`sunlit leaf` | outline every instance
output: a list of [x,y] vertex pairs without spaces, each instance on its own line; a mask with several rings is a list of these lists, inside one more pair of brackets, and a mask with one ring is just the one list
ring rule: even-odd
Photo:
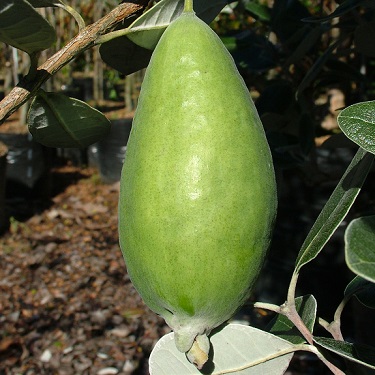
[[24,0],[2,0],[0,4],[0,41],[10,45],[31,54],[48,48],[56,41],[56,34],[54,29],[34,8],[31,4]]
[[370,308],[375,308],[375,284],[357,275],[347,286],[345,290],[345,296],[349,297],[354,295],[362,304]]
[[[286,316],[279,314],[275,320],[270,323],[271,327],[269,330],[269,332],[294,344],[300,344],[306,342],[306,340],[299,331],[294,325]],[[295,301],[297,311],[302,320],[311,333],[314,327],[316,317],[317,305],[316,299],[311,295],[307,295],[305,296],[296,298]]]
[[375,216],[369,216],[365,217],[361,217],[352,221],[348,226],[345,233],[345,256],[348,267],[355,273],[363,278],[372,282],[375,282]]
[[359,344],[355,344],[347,342],[334,340],[334,339],[322,337],[314,337],[314,341],[322,347],[343,357],[350,360],[363,365],[372,369],[375,369],[375,348],[370,346]]
[[[145,48],[154,49],[157,43],[167,26],[180,15],[183,10],[184,0],[162,0],[136,20],[132,24],[129,28],[129,32],[128,37],[135,43]],[[212,0],[208,2],[204,0],[194,0],[194,9],[197,15],[198,16],[207,23],[210,23],[217,15],[223,7],[227,4],[227,0]]]
[[375,101],[368,101],[351,105],[340,112],[337,119],[339,126],[346,136],[361,147],[367,151],[375,154]]
[[295,272],[299,272],[301,267],[316,257],[345,217],[360,191],[363,184],[372,165],[373,159],[373,155],[368,153],[362,149],[359,149],[326,204],[322,210],[305,240],[298,255],[296,262],[296,268]]
[[27,121],[30,133],[33,135],[34,140],[48,147],[75,148],[81,148],[86,147],[98,141],[110,133],[111,122],[99,111],[78,99],[70,98],[62,94],[41,92],[34,99],[30,108]]
[[152,50],[154,49],[158,41],[168,25],[180,15],[183,9],[184,1],[170,0],[162,0],[134,21],[129,28],[129,34],[126,34],[130,40],[140,46]]
[[[257,375],[261,374],[274,375],[283,375],[293,355],[294,354],[290,353],[278,356],[277,353],[293,351],[293,345],[286,341],[271,334],[252,327],[238,324],[230,324],[211,336],[213,358],[210,359],[211,363],[206,369],[211,375],[228,373],[229,369],[231,374],[244,375]],[[194,365],[190,364],[186,358],[185,354],[178,351],[175,346],[173,333],[169,333],[160,339],[151,353],[149,361],[151,375],[186,375],[203,374]],[[277,357],[273,359],[251,367],[248,365],[256,363],[269,356],[277,355]]]

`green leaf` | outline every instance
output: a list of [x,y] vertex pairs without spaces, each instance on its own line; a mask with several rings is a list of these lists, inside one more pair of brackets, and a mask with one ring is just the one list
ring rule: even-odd
[[[307,341],[300,332],[288,318],[284,315],[279,314],[270,324],[272,325],[269,332],[294,344],[301,344]],[[311,295],[306,295],[295,299],[296,308],[299,315],[306,326],[312,333],[314,326],[316,317],[317,305],[316,299]]]
[[352,221],[348,226],[345,233],[345,251],[346,263],[351,270],[363,278],[374,283],[375,281],[375,216],[369,216],[365,217],[361,217]]
[[314,337],[314,341],[322,347],[343,357],[350,360],[363,365],[372,369],[375,369],[375,348],[370,346],[359,344],[355,344],[347,342],[334,340],[335,339],[320,337]]
[[306,29],[303,38],[299,44],[291,53],[284,65],[288,66],[297,62],[300,62],[303,57],[314,47],[324,31],[324,28],[318,25],[310,29]]
[[306,24],[303,24],[302,19],[310,16],[310,12],[307,7],[298,0],[278,0],[273,3],[271,15],[271,28],[276,34],[279,40],[290,48],[293,48],[301,39],[306,33]]
[[367,151],[375,154],[375,101],[366,101],[368,102],[363,102],[352,105],[346,108],[340,112],[337,119],[339,126],[346,136],[361,147]]
[[33,135],[34,140],[48,147],[75,148],[81,148],[86,147],[98,141],[110,133],[111,124],[109,120],[99,111],[79,100],[67,97],[62,94],[41,92],[34,98],[28,114],[28,125],[30,133]]
[[[153,7],[138,18],[129,26],[126,35],[120,36],[102,44],[99,51],[103,60],[110,66],[124,74],[130,74],[147,66],[151,56],[150,50],[154,49],[157,43],[167,26],[180,15],[183,9],[184,0],[162,0]],[[207,23],[211,22],[214,18],[227,3],[225,0],[216,0],[208,2],[201,0],[194,0],[194,7],[196,14]]]
[[298,87],[296,94],[296,97],[299,98],[302,92],[307,89],[310,85],[316,78],[323,68],[327,61],[331,56],[333,52],[338,46],[341,42],[341,40],[337,40],[337,41],[331,44],[324,52],[315,62],[309,70]]
[[30,55],[48,48],[56,41],[56,34],[54,29],[26,0],[3,0],[0,4],[0,41],[10,45],[26,52]]
[[[138,45],[150,49],[154,49],[157,43],[167,26],[180,15],[183,10],[184,0],[162,0],[134,21],[129,27],[128,38]],[[209,2],[202,0],[194,0],[194,9],[197,15],[207,23],[210,23],[217,15],[223,7],[227,4],[227,0],[213,0]]]
[[111,40],[101,45],[99,49],[99,52],[104,62],[121,73],[127,75],[147,67],[151,57],[152,51],[139,46],[128,39],[127,36],[122,36]]
[[234,51],[237,47],[237,41],[236,37],[232,36],[226,36],[224,37],[220,37],[221,40],[225,46],[228,50],[230,52]]
[[[274,375],[283,375],[294,353],[291,353],[278,356],[278,352],[284,351],[285,352],[293,351],[293,346],[288,342],[273,335],[249,326],[237,324],[229,324],[211,336],[211,340],[213,356],[210,368],[205,369],[212,375],[228,373],[242,375],[257,375],[261,374]],[[150,369],[150,375],[186,375],[203,374],[198,369],[187,360],[185,354],[178,351],[175,346],[173,333],[169,333],[161,338],[156,345],[151,354],[149,359]],[[269,356],[276,356],[278,357],[252,367],[247,367],[252,363],[259,361]]]
[[270,10],[267,6],[260,4],[254,1],[249,1],[251,2],[246,3],[245,8],[252,14],[262,21],[270,21],[271,17]]
[[266,71],[276,66],[278,62],[276,58],[277,54],[275,47],[265,36],[257,34],[248,30],[237,35],[237,49],[231,53],[237,65],[244,69],[252,71]]
[[371,167],[373,160],[373,155],[368,153],[362,149],[359,149],[321,212],[305,240],[298,255],[296,262],[296,266],[295,272],[298,273],[302,266],[309,262],[317,256],[337,228],[345,217],[357,197]]
[[347,297],[355,296],[362,304],[370,308],[375,309],[375,284],[357,275],[347,286],[345,290],[344,295]]

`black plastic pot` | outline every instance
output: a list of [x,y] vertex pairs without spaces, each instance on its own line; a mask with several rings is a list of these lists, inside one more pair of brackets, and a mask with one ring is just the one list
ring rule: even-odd
[[126,147],[132,124],[132,118],[127,118],[125,119],[113,120],[110,134],[106,138],[90,147],[88,156],[89,160],[89,165],[97,167],[99,171],[102,181],[109,184],[114,183],[120,180],[122,167],[125,157],[126,151]]
[[45,169],[45,164],[43,154],[43,146],[33,140],[30,133],[22,133],[0,132],[0,140],[8,147],[7,162],[7,166],[6,175],[7,179],[32,189],[43,173]]

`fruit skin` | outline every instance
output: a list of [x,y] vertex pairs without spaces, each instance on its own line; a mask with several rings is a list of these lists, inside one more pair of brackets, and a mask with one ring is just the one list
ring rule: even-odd
[[247,88],[237,70],[232,58],[215,33],[192,12],[185,12],[168,27],[155,49],[144,79],[129,141],[121,179],[119,207],[119,228],[120,244],[131,280],[145,302],[153,311],[162,316],[174,331],[177,348],[183,352],[189,351],[195,338],[208,335],[212,329],[229,319],[248,297],[251,289],[259,273],[268,248],[277,204],[275,179],[271,155],[260,120]]

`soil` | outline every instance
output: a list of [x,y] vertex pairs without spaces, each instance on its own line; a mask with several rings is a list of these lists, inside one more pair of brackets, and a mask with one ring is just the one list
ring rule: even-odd
[[156,341],[167,329],[161,319],[147,309],[130,283],[118,244],[117,225],[117,202],[119,190],[118,184],[110,185],[101,184],[96,170],[65,166],[51,171],[50,177],[61,192],[52,196],[50,200],[40,197],[12,197],[7,200],[10,217],[10,228],[0,239],[0,361],[0,374],[97,374],[101,369],[116,368],[120,374],[144,373],[145,360]]

